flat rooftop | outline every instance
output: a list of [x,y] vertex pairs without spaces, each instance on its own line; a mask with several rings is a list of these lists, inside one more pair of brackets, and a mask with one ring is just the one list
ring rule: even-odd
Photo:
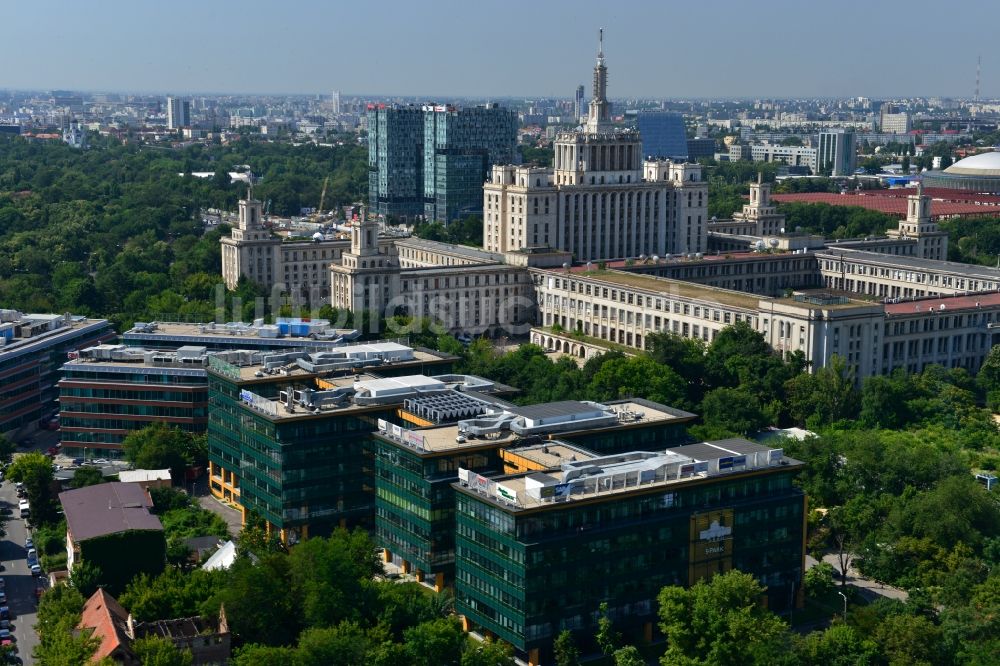
[[438,364],[456,358],[446,354],[422,348],[415,348],[393,341],[376,341],[378,342],[343,345],[322,349],[295,347],[283,349],[237,349],[219,350],[209,354],[209,367],[218,374],[243,382],[274,382],[276,377],[300,377],[314,376],[323,377],[346,373],[368,372],[380,368],[397,368],[420,367],[425,364]]
[[[101,329],[110,326],[106,319],[90,319],[80,316],[71,316],[67,319],[63,315],[41,314],[22,315],[9,310],[0,310],[0,337],[4,338],[4,343],[0,348],[0,360],[33,353],[47,346],[58,344],[68,338],[91,332],[97,333]],[[32,332],[28,335],[23,334],[27,330]],[[114,334],[109,328],[109,333]]]
[[537,444],[511,448],[506,451],[546,468],[559,468],[563,463],[594,459],[599,455],[582,447],[557,440],[553,440]]
[[590,433],[621,430],[636,426],[675,421],[684,422],[695,418],[694,414],[641,399],[604,402],[603,407],[610,408],[626,416],[616,423],[599,425],[581,421],[580,427],[573,429],[570,417],[580,412],[582,403],[567,401],[528,406],[513,406],[505,409],[498,405],[498,410],[495,414],[478,417],[484,420],[500,417],[502,413],[535,419],[552,418],[551,429],[547,430],[545,424],[535,425],[540,431],[519,433],[509,428],[500,429],[485,435],[473,436],[459,423],[413,429],[412,433],[423,438],[423,450],[417,449],[417,453],[438,454],[477,448],[500,448],[522,441],[550,436],[567,437],[583,432]]
[[[138,325],[123,333],[122,337],[126,342],[140,341],[146,346],[162,345],[167,348],[175,348],[178,344],[215,346],[221,344],[233,348],[238,347],[257,348],[296,347],[315,349],[326,349],[339,347],[345,344],[344,340],[335,337],[331,339],[313,338],[308,336],[289,333],[278,336],[260,335],[260,329],[248,324],[237,323],[223,324],[199,323],[169,322],[153,322],[144,327]],[[357,333],[352,329],[334,329],[347,336]]]
[[966,310],[1000,306],[1000,293],[994,292],[963,296],[923,298],[893,303],[886,303],[884,307],[887,315],[903,315],[919,313],[926,313],[931,310],[938,311]]
[[910,271],[931,272],[955,274],[971,278],[994,281],[1000,281],[1000,270],[991,267],[947,261],[927,259],[913,256],[891,255],[848,248],[842,248],[832,244],[825,250],[817,251],[816,255],[822,259],[838,261],[842,255],[847,261],[865,261],[877,263],[880,267],[889,268],[896,268]]
[[[761,301],[768,298],[746,293],[698,284],[690,282],[635,273],[611,270],[594,270],[588,271],[584,269],[579,271],[570,270],[574,277],[583,277],[602,283],[642,290],[668,297],[681,298],[702,302],[717,303],[750,311],[756,311]],[[547,272],[555,277],[563,271],[551,270]]]
[[545,507],[557,508],[561,504],[682,485],[693,481],[738,474],[799,467],[804,463],[785,456],[783,450],[769,447],[742,439],[727,439],[713,442],[703,442],[656,452],[640,451],[562,463],[557,470],[485,478],[463,469],[459,473],[460,481],[453,485],[456,489],[514,512]]

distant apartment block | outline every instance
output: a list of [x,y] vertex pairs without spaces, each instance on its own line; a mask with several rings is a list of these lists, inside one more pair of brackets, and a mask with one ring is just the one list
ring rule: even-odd
[[167,114],[168,128],[172,130],[180,129],[191,125],[190,101],[176,97],[167,97]]
[[[756,162],[781,163],[791,166],[800,166],[808,168],[813,174],[817,174],[818,164],[818,151],[815,147],[799,146],[783,146],[779,144],[764,143],[749,146],[751,160]],[[732,146],[729,152],[732,156]]]
[[828,173],[833,176],[848,176],[853,175],[856,169],[856,147],[855,134],[850,131],[842,130],[838,131],[820,132],[819,137],[817,159],[817,166],[820,173]]

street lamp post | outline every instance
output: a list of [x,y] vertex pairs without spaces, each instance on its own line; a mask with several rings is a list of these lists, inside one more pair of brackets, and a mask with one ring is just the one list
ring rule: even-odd
[[847,610],[848,600],[846,594],[840,591],[836,592],[843,598],[844,602],[844,608],[843,617],[846,622]]

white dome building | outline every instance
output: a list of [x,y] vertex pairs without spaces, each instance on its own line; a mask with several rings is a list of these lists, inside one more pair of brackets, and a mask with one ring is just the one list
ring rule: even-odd
[[992,151],[969,156],[955,163],[942,171],[934,171],[926,172],[923,177],[923,182],[926,187],[935,187],[983,193],[1000,194],[1000,152]]

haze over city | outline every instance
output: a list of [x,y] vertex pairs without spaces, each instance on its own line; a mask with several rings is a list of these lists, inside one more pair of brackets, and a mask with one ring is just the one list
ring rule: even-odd
[[766,0],[748,5],[730,0],[713,3],[512,2],[497,4],[444,0],[420,3],[403,0],[347,3],[312,0],[280,6],[260,0],[236,3],[173,2],[167,12],[162,5],[111,0],[100,4],[101,11],[80,11],[78,2],[45,0],[31,3],[8,3],[0,30],[0,51],[6,54],[0,88],[93,90],[138,92],[317,93],[336,88],[347,94],[437,97],[513,97],[565,95],[568,87],[588,79],[586,65],[595,51],[597,27],[604,26],[609,63],[615,70],[608,90],[612,97],[809,97],[945,95],[971,98],[974,89],[976,58],[982,54],[982,97],[1000,94],[1000,53],[991,47],[1000,18],[1000,3],[961,2],[946,6],[927,0],[898,4],[850,0],[833,5],[789,0]]

